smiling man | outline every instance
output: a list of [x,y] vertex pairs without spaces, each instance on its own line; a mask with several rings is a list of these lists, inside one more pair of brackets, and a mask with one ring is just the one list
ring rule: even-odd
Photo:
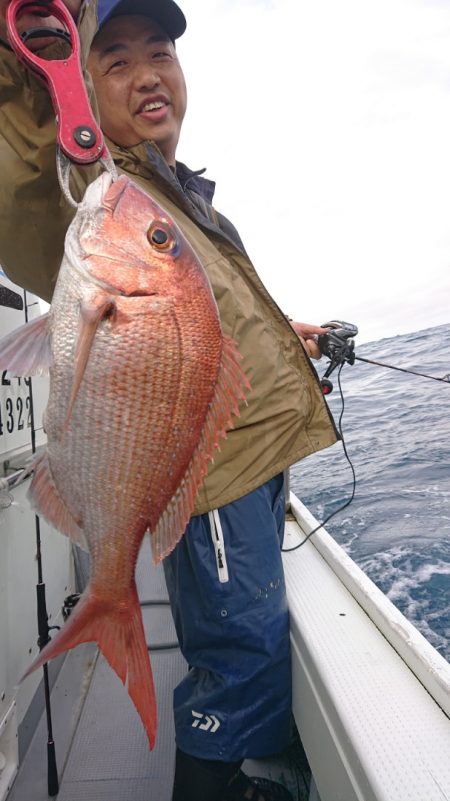
[[124,147],[136,145],[143,141],[155,141],[168,164],[175,168],[175,153],[186,108],[186,89],[184,77],[177,56],[174,43],[160,25],[147,17],[132,15],[113,17],[100,31],[94,41],[88,60],[88,65],[96,90],[102,127],[108,137]]
[[[175,160],[186,104],[186,86],[174,43],[187,27],[183,13],[172,0],[100,0],[97,19],[95,3],[87,3],[78,13],[77,0],[66,0],[77,20],[102,126],[116,166],[147,190],[170,213],[190,242],[206,270],[217,301],[224,333],[235,338],[253,389],[235,427],[221,447],[199,493],[194,513],[183,539],[163,563],[179,643],[190,670],[173,695],[177,748],[173,801],[267,801],[291,797],[279,786],[252,783],[239,769],[245,757],[263,758],[287,747],[291,737],[291,685],[288,612],[280,548],[284,527],[283,471],[304,456],[335,443],[337,435],[309,357],[319,355],[314,336],[324,329],[288,321],[264,288],[233,225],[212,207],[214,184]],[[0,166],[0,262],[13,280],[50,301],[62,256],[65,233],[74,213],[62,197],[55,169],[55,119],[45,88],[21,68],[9,47],[4,24],[0,28]],[[74,171],[73,191],[81,198],[87,183],[97,176],[97,167]],[[44,39],[36,45],[58,58],[61,45]],[[28,17],[22,22],[25,27],[35,24]],[[9,0],[0,0],[2,14]]]

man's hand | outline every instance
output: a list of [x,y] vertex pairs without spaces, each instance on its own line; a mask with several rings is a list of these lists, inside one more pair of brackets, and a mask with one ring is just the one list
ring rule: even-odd
[[[19,33],[25,30],[38,27],[61,28],[62,24],[55,16],[43,16],[27,13],[23,13],[18,21],[17,26]],[[0,40],[8,44],[8,39],[6,23],[6,10],[10,0],[0,0]],[[28,42],[27,46],[30,50],[35,51],[39,50],[55,41],[52,37],[47,38],[43,38],[32,40]],[[75,20],[76,20],[80,9],[82,0],[63,0],[64,3]],[[45,13],[45,3],[42,1],[43,10]]]
[[299,322],[291,321],[291,325],[301,340],[307,352],[312,359],[320,359],[322,355],[315,338],[319,335],[325,334],[330,329]]

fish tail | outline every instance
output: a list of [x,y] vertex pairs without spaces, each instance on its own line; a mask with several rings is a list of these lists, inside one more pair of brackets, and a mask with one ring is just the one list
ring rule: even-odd
[[82,643],[93,641],[97,643],[100,650],[127,689],[130,696],[140,716],[148,737],[150,750],[154,747],[156,734],[157,715],[154,685],[138,596],[134,584],[124,600],[106,600],[88,586],[61,630],[44,648],[22,678],[24,678],[50,660]]

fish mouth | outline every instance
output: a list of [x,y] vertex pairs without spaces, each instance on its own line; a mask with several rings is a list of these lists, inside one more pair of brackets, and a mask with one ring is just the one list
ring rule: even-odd
[[157,296],[160,293],[144,288],[137,288],[132,291],[128,291],[122,287],[118,286],[112,286],[109,282],[100,280],[98,277],[95,277],[88,273],[90,281],[94,283],[102,289],[105,290],[117,298],[145,298]]
[[133,297],[150,297],[155,296],[159,293],[155,292],[152,292],[144,289],[140,290],[136,290],[132,292],[128,293],[120,293],[124,295],[124,296],[132,298]]

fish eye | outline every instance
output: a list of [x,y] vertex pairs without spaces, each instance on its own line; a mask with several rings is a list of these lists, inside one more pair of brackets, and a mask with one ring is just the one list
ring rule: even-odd
[[157,228],[152,232],[151,239],[154,245],[161,246],[167,244],[168,238],[167,232],[162,229]]
[[175,238],[167,224],[161,221],[155,221],[150,227],[147,233],[148,240],[155,249],[161,252],[165,252],[173,249],[176,244]]

